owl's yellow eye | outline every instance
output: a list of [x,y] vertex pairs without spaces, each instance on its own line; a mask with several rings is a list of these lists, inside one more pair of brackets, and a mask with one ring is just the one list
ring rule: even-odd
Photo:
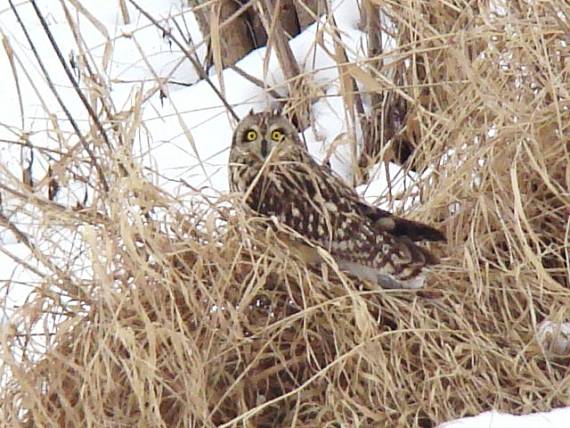
[[283,137],[283,132],[279,130],[273,130],[271,134],[271,139],[274,141],[280,141]]
[[250,130],[248,131],[247,132],[245,136],[246,140],[246,141],[251,142],[257,139],[257,132],[254,130]]

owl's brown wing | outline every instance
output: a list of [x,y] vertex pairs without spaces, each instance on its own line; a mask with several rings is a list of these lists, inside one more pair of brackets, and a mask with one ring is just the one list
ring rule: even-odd
[[378,228],[395,236],[406,238],[412,241],[446,241],[446,237],[442,232],[435,228],[420,222],[406,219],[396,216],[389,212],[362,202],[358,202],[361,213],[370,219]]
[[371,220],[380,231],[386,232],[397,237],[406,238],[411,241],[447,241],[445,235],[440,231],[426,224],[419,222],[402,218],[395,215],[389,212],[368,204],[362,200],[358,194],[352,189],[345,185],[343,181],[332,172],[320,165],[310,159],[308,162],[315,168],[320,170],[323,175],[329,177],[328,183],[332,183],[337,192],[340,192],[344,198],[351,201],[354,206],[359,210],[360,214]]

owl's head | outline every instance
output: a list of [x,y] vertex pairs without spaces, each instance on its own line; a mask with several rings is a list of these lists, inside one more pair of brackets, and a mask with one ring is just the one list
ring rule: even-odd
[[247,153],[253,155],[261,160],[265,160],[275,147],[279,145],[292,144],[300,144],[298,136],[298,132],[288,119],[279,114],[270,112],[254,113],[251,111],[238,125],[234,133],[232,141],[232,151],[238,150],[243,153]]

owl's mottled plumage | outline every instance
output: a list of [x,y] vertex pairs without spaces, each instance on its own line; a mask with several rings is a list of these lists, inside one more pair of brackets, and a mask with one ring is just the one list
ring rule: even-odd
[[246,203],[261,215],[276,218],[305,237],[310,242],[328,250],[342,270],[346,270],[360,278],[370,280],[386,288],[420,288],[423,283],[423,272],[425,267],[438,263],[438,259],[426,249],[418,245],[413,241],[430,240],[446,240],[441,232],[425,224],[400,218],[366,203],[349,187],[325,168],[315,162],[299,139],[297,131],[289,121],[281,115],[270,113],[251,113],[240,122],[234,133],[230,155],[230,189],[246,193]]

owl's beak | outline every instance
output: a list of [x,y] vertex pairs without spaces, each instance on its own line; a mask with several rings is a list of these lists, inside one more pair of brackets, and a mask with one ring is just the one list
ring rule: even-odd
[[267,140],[263,139],[261,141],[261,154],[263,158],[266,158],[268,153],[268,144]]

